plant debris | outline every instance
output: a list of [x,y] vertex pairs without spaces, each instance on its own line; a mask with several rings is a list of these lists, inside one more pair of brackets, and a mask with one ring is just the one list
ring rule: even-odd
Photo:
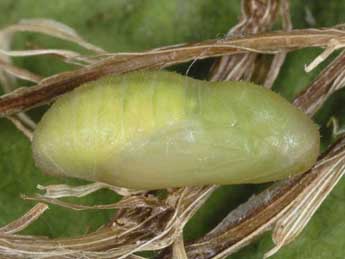
[[[213,258],[224,258],[250,243],[263,233],[273,229],[273,240],[276,246],[264,256],[269,257],[297,237],[309,221],[315,212],[345,172],[345,137],[341,134],[335,144],[331,145],[309,172],[274,184],[264,191],[253,197],[230,213],[212,230],[200,239],[184,244],[182,232],[185,225],[218,186],[191,187],[171,189],[166,197],[160,198],[143,191],[130,190],[98,183],[74,187],[65,185],[37,186],[46,193],[24,198],[39,201],[33,208],[20,218],[0,228],[0,255],[17,258],[79,258],[83,256],[89,258],[143,258],[133,253],[148,250],[161,250],[157,258],[193,258],[198,259]],[[310,47],[325,48],[323,52],[306,66],[307,73],[327,58],[337,49],[345,47],[345,32],[343,26],[335,26],[331,28],[293,30],[289,12],[289,2],[285,0],[278,1],[242,0],[242,16],[238,24],[231,28],[225,39],[174,45],[136,53],[109,53],[83,39],[71,28],[55,21],[38,19],[21,21],[0,31],[0,82],[3,86],[6,94],[0,97],[0,117],[6,117],[31,140],[35,124],[25,112],[30,109],[53,101],[57,97],[86,82],[94,80],[109,74],[122,74],[141,69],[160,69],[176,64],[213,57],[221,57],[214,64],[210,72],[210,80],[251,80],[261,82],[266,88],[271,88],[280,71],[288,52]],[[55,239],[17,234],[40,217],[48,207],[46,202],[77,210],[118,208],[113,219],[96,231],[80,237]],[[345,53],[341,52],[292,103],[311,116],[318,110],[331,94],[345,85]],[[48,49],[12,51],[10,47],[13,34],[24,31],[37,32],[76,43],[91,53],[87,55],[68,50]],[[27,57],[37,55],[51,55],[65,62],[76,65],[76,69],[44,78],[11,63],[11,57]],[[103,188],[107,188],[123,196],[122,200],[114,204],[97,205],[89,206],[69,203],[59,199],[66,197],[82,197]],[[15,89],[17,77],[32,82],[34,86]],[[261,71],[260,59],[263,55],[272,57],[270,65]],[[280,18],[282,22],[282,31],[271,31],[273,24]]]

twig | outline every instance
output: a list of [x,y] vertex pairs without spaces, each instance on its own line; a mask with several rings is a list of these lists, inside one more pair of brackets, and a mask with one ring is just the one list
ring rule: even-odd
[[217,56],[248,52],[249,51],[260,53],[279,53],[282,49],[289,50],[310,47],[324,47],[328,46],[330,40],[334,39],[345,40],[345,32],[337,29],[307,29],[305,30],[293,30],[289,32],[276,32],[240,37],[224,40],[214,40],[191,44],[187,44],[175,47],[158,50],[132,54],[117,54],[98,63],[92,66],[69,72],[59,74],[44,80],[36,86],[29,88],[21,88],[1,97],[0,100],[0,117],[8,115],[50,102],[58,96],[73,89],[81,84],[109,74],[120,74],[141,69],[156,69],[192,60],[196,57],[200,59]]
[[47,204],[42,203],[38,203],[30,210],[24,215],[21,217],[3,227],[0,228],[0,235],[4,233],[7,234],[13,234],[18,232],[24,229],[31,224],[41,216],[48,208]]
[[[245,0],[241,2],[241,9],[242,17],[238,24],[232,28],[230,30],[227,34],[226,38],[230,38],[237,35],[254,34],[270,30],[276,19],[277,13],[280,4],[278,0],[271,0],[264,2],[257,0]],[[235,80],[239,80],[243,79],[247,80],[251,80],[254,72],[254,66],[258,56],[256,53],[244,53],[246,54],[241,54],[222,57],[214,63],[211,69],[211,74],[210,81]]]
[[[334,186],[341,176],[341,170],[332,171],[334,175],[330,178],[326,177],[327,181],[320,181],[326,184],[323,189],[317,187],[317,180],[325,176],[329,171],[324,167],[318,166],[326,161],[331,161],[330,167],[335,162],[331,159],[345,152],[345,137],[343,136],[339,141],[330,148],[326,155],[322,156],[319,161],[310,172],[303,175],[294,177],[276,184],[248,201],[233,211],[215,228],[201,239],[187,246],[187,253],[190,258],[214,258],[230,255],[249,243],[263,233],[270,229],[279,219],[283,219],[286,212],[293,206],[298,205],[298,197],[303,197],[303,193],[311,187],[313,191],[317,189],[323,191],[323,195],[315,200],[319,201],[324,199]],[[299,107],[307,111],[317,103],[319,108],[326,99],[326,98],[314,97],[314,91],[318,92],[320,86],[323,87],[323,94],[329,97],[329,92],[324,89],[329,89],[335,79],[342,75],[343,71],[340,66],[343,62],[344,56],[342,53],[338,58],[333,61],[306,90],[300,96],[296,98],[294,103],[300,105]],[[321,203],[322,202],[318,202],[314,206],[303,219],[306,223]],[[308,95],[312,96],[311,100],[304,98]],[[300,227],[296,233],[301,231]],[[326,82],[321,85],[320,82]],[[306,103],[302,102],[306,99]]]
[[316,112],[330,95],[339,88],[344,86],[344,84],[338,84],[340,80],[339,79],[337,84],[333,85],[333,81],[334,82],[338,81],[336,79],[341,77],[344,78],[344,73],[338,73],[344,71],[345,71],[345,52],[342,52],[338,57],[327,66],[311,84],[310,86],[296,97],[293,103],[295,105],[301,109],[307,114],[311,116]]

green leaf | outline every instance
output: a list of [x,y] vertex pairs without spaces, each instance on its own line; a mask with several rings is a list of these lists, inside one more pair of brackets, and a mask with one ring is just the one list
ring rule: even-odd
[[[135,0],[100,1],[86,0],[62,0],[56,1],[34,0],[0,0],[0,28],[26,18],[49,18],[65,23],[74,28],[87,40],[109,51],[138,51],[150,48],[190,41],[197,41],[212,38],[222,38],[229,28],[237,23],[240,13],[240,0],[167,0],[163,1]],[[20,199],[20,194],[32,194],[38,191],[34,188],[39,184],[46,185],[55,183],[81,184],[85,182],[75,180],[56,178],[43,175],[34,165],[29,141],[11,124],[5,119],[0,119],[0,225],[4,225],[27,211],[34,203]],[[280,251],[274,258],[312,259],[321,258],[343,258],[345,242],[345,207],[343,203],[345,199],[345,182],[341,181],[317,212],[305,230],[297,240]],[[27,229],[25,233],[52,237],[73,236],[86,233],[95,229],[110,218],[114,211],[98,211],[78,212],[51,206],[41,219]],[[261,186],[246,185],[244,186],[225,186],[216,191],[209,200],[186,227],[185,236],[188,240],[199,237],[217,224],[225,215],[239,204],[247,200],[251,194],[260,190]],[[313,0],[303,1],[293,0],[291,5],[292,19],[295,28],[318,27],[330,26],[345,22],[345,5],[343,0]],[[308,49],[290,53],[280,75],[275,85],[274,89],[290,100],[312,80],[321,68],[307,75],[303,69],[321,50]],[[48,75],[72,68],[53,58],[36,57],[30,58],[15,59],[15,63],[41,75]],[[81,50],[72,44],[44,36],[30,33],[24,33],[15,37],[14,49],[23,49],[29,44],[43,48],[63,48]],[[316,120],[322,125],[323,140],[326,145],[330,138],[330,130],[324,126],[333,114],[339,119],[340,123],[344,122],[345,116],[339,110],[345,99],[344,92],[336,94],[316,116]],[[272,246],[270,233],[236,254],[231,258],[261,258]],[[87,204],[114,202],[119,198],[109,191],[100,191],[83,199],[70,199]],[[209,62],[192,65],[199,77],[203,77]],[[309,11],[313,14],[316,25],[309,25],[306,18]],[[32,113],[37,119],[42,113],[43,109],[37,109]],[[184,72],[185,65],[175,68]]]

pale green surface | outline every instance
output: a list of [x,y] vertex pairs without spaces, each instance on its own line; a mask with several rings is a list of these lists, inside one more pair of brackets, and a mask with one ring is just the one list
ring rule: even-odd
[[319,153],[319,137],[318,129],[308,117],[277,94],[262,87],[243,82],[210,82],[197,80],[170,72],[136,72],[120,76],[113,76],[89,83],[59,98],[46,113],[38,126],[33,139],[33,151],[36,164],[44,172],[54,175],[62,175],[103,182],[123,187],[138,189],[160,189],[170,187],[216,184],[221,185],[228,184],[261,183],[282,179],[308,170],[314,163]]
[[[45,17],[59,20],[77,29],[83,37],[111,51],[135,51],[162,45],[224,36],[227,30],[236,23],[239,14],[240,0],[196,0],[186,1],[119,0],[115,1],[71,0],[48,1],[44,0],[0,0],[0,27],[4,26],[24,18],[36,18]],[[0,118],[0,205],[1,209],[0,224],[4,224],[21,215],[31,206],[30,202],[22,201],[19,197],[19,193],[34,194],[36,184],[69,183],[75,184],[80,182],[45,176],[34,167],[32,157],[30,143],[8,122]],[[279,252],[273,259],[299,259],[344,258],[345,234],[345,184],[342,180],[319,210],[300,237],[293,243]],[[84,233],[102,224],[111,215],[112,211],[76,212],[51,206],[50,210],[26,233],[54,236],[69,236]],[[209,230],[231,210],[244,201],[253,193],[259,190],[257,186],[249,185],[243,186],[224,186],[217,191],[186,227],[185,238],[191,239],[201,235]],[[310,9],[316,21],[316,27],[329,26],[345,22],[345,5],[343,0],[309,0],[305,1],[293,0],[291,8],[294,28],[304,28],[312,26],[305,21],[305,7]],[[321,50],[306,49],[290,54],[274,87],[278,91],[291,100],[317,74],[319,69],[307,75],[303,70],[304,65],[310,62]],[[29,59],[16,59],[16,63],[41,74],[46,75],[69,68],[52,58],[31,58]],[[269,234],[230,258],[238,259],[260,259],[272,246]],[[73,46],[63,42],[31,34],[16,37],[15,48],[22,48],[27,43],[39,43],[41,47],[59,48]],[[324,126],[330,116],[334,114],[341,118],[340,125],[344,125],[343,105],[345,101],[344,94],[333,99],[318,117],[318,122]],[[108,192],[100,192],[82,200],[87,203],[104,203],[113,201],[114,197]],[[191,71],[193,75],[206,78],[207,62],[202,65],[194,64]],[[322,142],[324,147],[328,143],[330,132],[326,127],[322,127]],[[188,66],[181,66],[179,71],[183,71]]]

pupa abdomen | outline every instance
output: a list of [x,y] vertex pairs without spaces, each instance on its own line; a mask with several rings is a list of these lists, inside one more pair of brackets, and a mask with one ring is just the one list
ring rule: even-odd
[[48,174],[62,175],[103,182],[124,187],[140,189],[155,189],[195,185],[257,183],[268,182],[305,172],[313,165],[319,153],[319,133],[316,125],[304,114],[277,94],[262,87],[246,82],[210,82],[197,80],[169,72],[136,72],[118,76],[110,76],[86,84],[60,97],[44,115],[35,132],[33,142],[34,158],[38,167]]

